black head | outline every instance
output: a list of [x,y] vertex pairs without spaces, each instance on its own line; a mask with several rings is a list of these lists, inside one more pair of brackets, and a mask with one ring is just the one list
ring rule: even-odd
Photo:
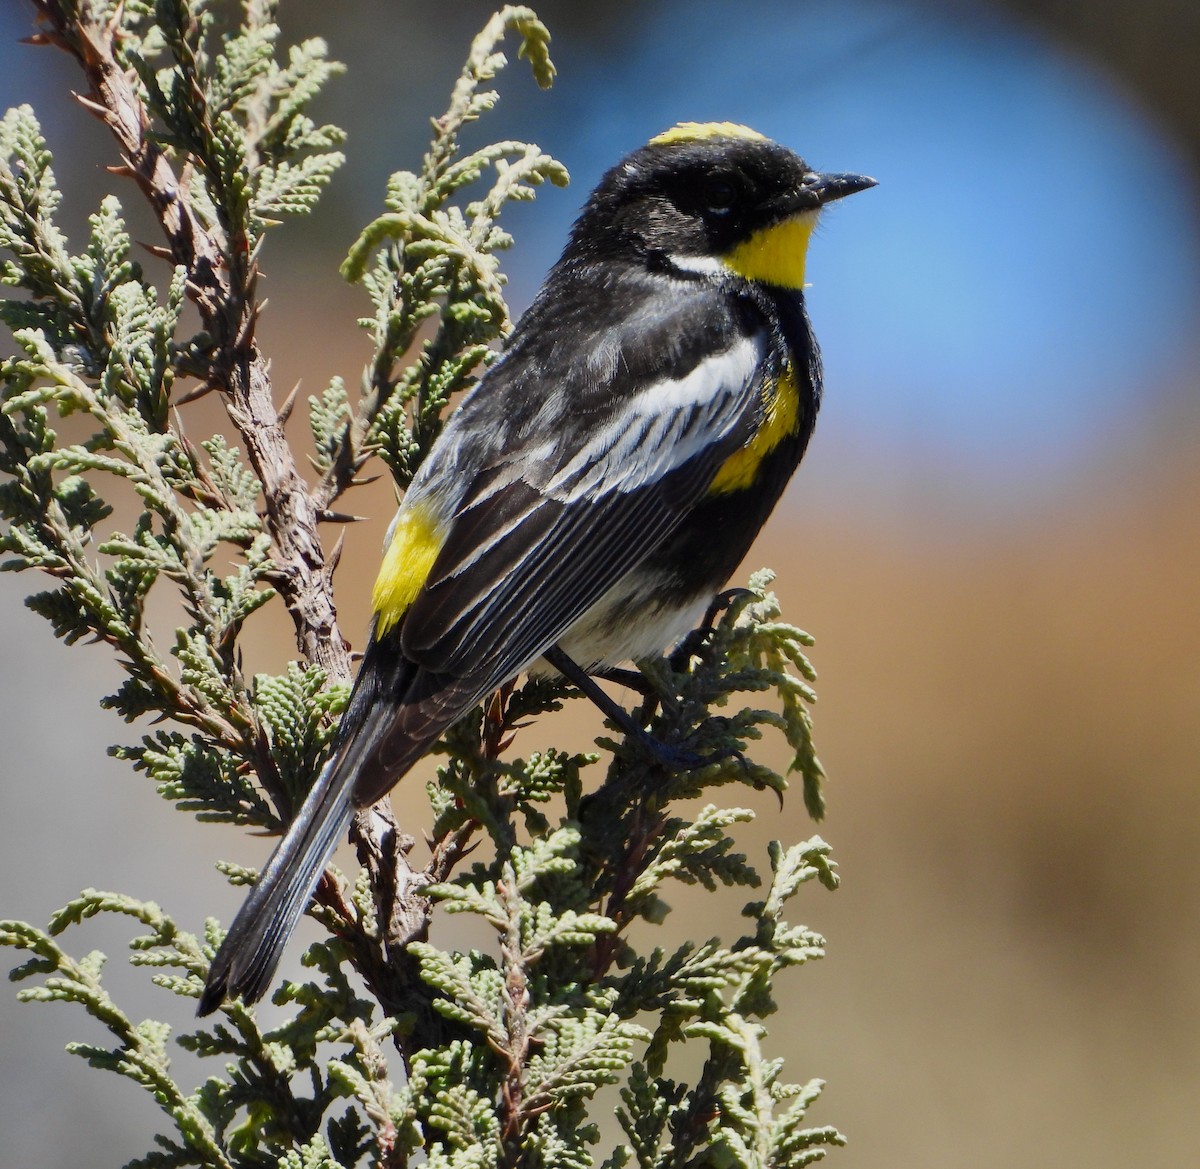
[[874,180],[856,175],[832,175],[813,172],[797,154],[745,127],[729,123],[683,123],[659,135],[611,169],[596,188],[575,226],[568,252],[605,258],[629,254],[660,259],[680,269],[702,272],[729,269],[749,278],[784,284],[801,283],[805,245],[820,208],[828,202],[874,185]]

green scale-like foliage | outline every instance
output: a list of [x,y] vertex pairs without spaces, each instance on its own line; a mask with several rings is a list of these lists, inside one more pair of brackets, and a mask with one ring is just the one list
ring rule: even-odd
[[[415,870],[417,847],[402,840],[390,862],[372,858],[369,828],[355,829],[365,868],[352,884],[331,873],[310,911],[330,932],[303,956],[308,975],[277,990],[284,1021],[265,1029],[254,1009],[228,1002],[212,1023],[183,1034],[115,1003],[102,984],[103,954],[74,958],[59,941],[74,924],[103,913],[136,921],[130,960],[164,991],[194,1001],[223,932],[215,920],[188,934],[155,904],[87,889],[44,928],[0,921],[0,941],[28,955],[12,974],[23,1000],[75,1002],[103,1027],[108,1037],[69,1050],[140,1085],[162,1107],[168,1126],[138,1166],[309,1169],[421,1163],[436,1167],[803,1166],[842,1138],[806,1120],[821,1083],[788,1084],[767,1028],[780,975],[823,954],[823,938],[785,916],[805,884],[837,885],[828,847],[818,837],[752,859],[735,838],[754,812],[710,802],[714,789],[730,784],[783,796],[796,774],[810,814],[822,815],[822,773],[812,745],[810,639],[782,618],[765,571],[715,604],[707,622],[669,659],[638,663],[651,693],[641,719],[658,740],[707,765],[675,774],[614,725],[585,755],[538,744],[540,717],[579,697],[566,683],[535,680],[508,687],[446,735],[429,795],[427,868]],[[259,607],[278,603],[290,570],[278,546],[278,494],[262,476],[245,411],[229,407],[234,434],[186,439],[177,413],[196,392],[222,388],[218,374],[256,360],[245,334],[256,315],[256,255],[281,219],[310,212],[340,160],[341,131],[309,119],[311,101],[340,70],[317,39],[282,51],[272,2],[247,0],[237,29],[223,27],[228,9],[199,0],[39,3],[46,23],[39,39],[72,52],[94,86],[108,61],[151,130],[145,155],[129,161],[144,189],[174,174],[190,237],[158,204],[173,255],[157,282],[136,262],[117,198],[103,199],[78,254],[55,223],[60,200],[46,143],[28,106],[0,120],[0,280],[15,291],[0,307],[15,347],[0,363],[0,543],[7,571],[40,570],[52,583],[27,601],[64,641],[107,644],[127,676],[104,704],[130,723],[160,723],[112,751],[195,819],[279,831],[319,769],[347,695],[346,679],[310,660],[276,675],[243,676],[238,638]],[[339,377],[307,403],[318,481],[306,490],[320,517],[377,453],[403,490],[436,438],[451,397],[470,384],[511,328],[497,253],[513,242],[498,222],[504,207],[568,176],[536,146],[510,140],[464,152],[460,132],[493,108],[503,37],[515,35],[539,85],[552,82],[548,33],[530,10],[505,7],[478,36],[420,167],[389,179],[382,215],[362,231],[342,270],[369,295],[372,354],[354,396]],[[679,884],[743,905],[743,936],[654,944]],[[429,937],[428,922],[472,918],[477,950],[450,950]],[[207,1061],[206,1079],[190,1090],[177,1083],[169,1059],[174,1044]],[[748,755],[768,729],[789,748],[784,772]],[[154,630],[152,600],[174,598],[179,627]],[[196,239],[223,256],[219,280],[197,266]],[[189,295],[213,329],[183,334]],[[253,871],[221,863],[235,885],[253,881]]]

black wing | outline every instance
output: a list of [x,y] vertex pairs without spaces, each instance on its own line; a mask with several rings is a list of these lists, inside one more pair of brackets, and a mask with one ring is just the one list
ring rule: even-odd
[[[369,647],[347,716],[341,772],[354,775],[353,799],[361,806],[381,796],[443,730],[493,689],[534,661],[615,584],[659,546],[702,498],[722,462],[751,438],[762,417],[766,380],[780,376],[781,353],[758,312],[710,286],[671,282],[671,296],[653,298],[654,317],[603,297],[578,319],[542,329],[537,304],[525,318],[510,349],[455,414],[405,502],[449,493],[455,498],[447,533],[424,585],[398,625]],[[546,340],[565,334],[572,337],[565,356]],[[459,468],[471,468],[469,482],[455,479]],[[564,303],[551,289],[546,305]]]
[[764,322],[715,287],[690,285],[686,296],[672,280],[655,316],[627,311],[615,322],[571,339],[569,360],[545,346],[545,336],[562,336],[563,321],[554,331],[531,328],[528,344],[517,344],[481,385],[442,437],[448,445],[478,441],[484,448],[453,461],[479,469],[460,497],[432,571],[402,623],[404,655],[433,673],[480,677],[484,692],[528,664],[668,536],[706,491],[721,462],[750,439],[763,414],[764,378],[778,376],[776,350]]

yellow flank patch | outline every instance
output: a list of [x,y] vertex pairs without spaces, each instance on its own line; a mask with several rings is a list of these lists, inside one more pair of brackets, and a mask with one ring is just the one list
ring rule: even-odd
[[804,284],[807,249],[817,218],[816,212],[804,212],[765,228],[761,229],[721,258],[727,267],[747,279],[789,289],[801,289]]
[[422,506],[416,505],[400,513],[373,589],[372,600],[373,611],[377,614],[376,635],[381,635],[397,623],[412,604],[429,575],[444,540],[444,533]]
[[764,420],[749,442],[727,458],[718,470],[709,488],[709,495],[722,494],[749,488],[753,483],[762,460],[787,437],[797,432],[799,425],[800,401],[794,370],[790,366],[778,382],[767,406]]
[[703,141],[715,138],[737,138],[758,141],[766,141],[765,136],[743,125],[729,122],[714,122],[710,123],[682,122],[650,139],[649,145],[656,146]]

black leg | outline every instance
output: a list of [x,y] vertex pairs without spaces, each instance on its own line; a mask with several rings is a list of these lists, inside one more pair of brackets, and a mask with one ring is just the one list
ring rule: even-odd
[[632,690],[643,696],[647,696],[652,693],[652,689],[644,675],[636,670],[623,669],[618,667],[603,667],[592,671],[591,676],[615,683]]
[[636,740],[665,767],[675,771],[694,770],[712,761],[692,753],[674,748],[659,741],[634,719],[630,714],[597,685],[589,674],[556,645],[544,651],[542,657],[587,697],[628,736]]
[[644,728],[638,726],[629,713],[596,684],[592,677],[571,658],[556,645],[543,652],[544,658],[600,709],[602,713],[615,722],[627,733],[636,737],[646,735]]

